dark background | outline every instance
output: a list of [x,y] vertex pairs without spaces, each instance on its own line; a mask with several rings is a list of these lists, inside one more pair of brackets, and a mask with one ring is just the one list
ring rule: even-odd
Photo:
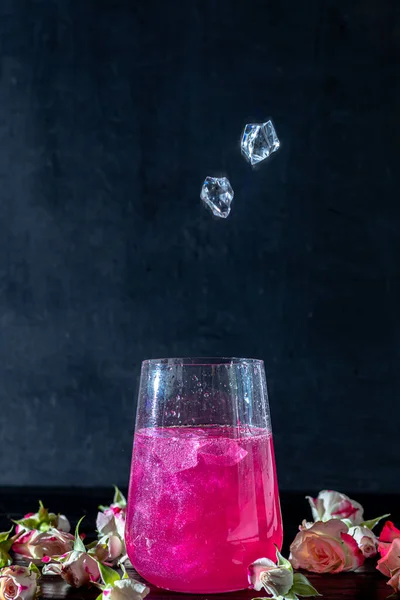
[[[279,0],[148,0],[144,2],[112,0],[2,0],[0,7],[0,485],[127,485],[140,361],[151,356],[230,355],[264,358],[266,364],[281,488],[304,491],[326,487],[352,491],[399,491],[400,296],[399,101],[400,2],[373,0]],[[272,115],[282,146],[274,158],[253,172],[240,155],[239,137],[245,122],[263,120]],[[230,219],[217,221],[200,203],[199,192],[205,175],[228,174],[236,194]]]

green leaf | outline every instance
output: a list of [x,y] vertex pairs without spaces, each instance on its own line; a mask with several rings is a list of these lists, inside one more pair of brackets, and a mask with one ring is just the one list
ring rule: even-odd
[[0,543],[8,540],[8,538],[11,533],[13,529],[13,526],[11,526],[11,528],[6,532],[1,532],[0,535]]
[[35,564],[31,562],[28,568],[35,573],[40,576],[40,571],[36,564]]
[[112,585],[116,581],[120,580],[120,577],[118,573],[114,570],[98,561],[99,570],[102,578],[105,585]]
[[279,551],[278,547],[276,545],[276,553],[277,565],[281,567],[283,567],[291,571],[293,571],[293,568],[291,564],[288,560],[283,557]]
[[39,509],[38,514],[37,512],[39,522],[46,521],[48,521],[49,516],[48,509],[45,508],[41,500],[39,500]]
[[114,487],[115,491],[113,501],[114,504],[121,504],[125,507],[127,503],[126,499],[119,489],[115,484]]
[[18,520],[13,520],[13,523],[20,525],[26,529],[29,530],[35,530],[38,524],[38,521],[36,517],[30,517],[25,519],[25,518]]
[[10,538],[9,540],[0,543],[0,550],[2,550],[6,552],[9,552],[15,540],[15,538]]
[[11,565],[12,563],[12,559],[8,552],[3,548],[0,547],[0,568],[6,567]]
[[119,563],[119,565],[121,569],[123,574],[122,579],[129,579],[129,576],[126,569],[124,564],[123,563]]
[[[86,550],[90,550],[95,548],[99,545],[98,540],[94,540],[94,541],[86,545]],[[106,547],[105,543],[104,546]]]
[[349,528],[353,527],[354,526],[353,522],[349,519],[341,519],[342,522]]
[[79,527],[84,517],[82,517],[78,522],[76,526],[75,533],[74,550],[80,552],[86,552],[86,549],[84,544],[82,540],[79,536]]
[[291,591],[300,596],[307,597],[320,596],[317,590],[312,586],[308,580],[304,575],[299,573],[295,573],[293,579],[293,585]]
[[101,594],[98,595],[95,600],[102,600],[103,596],[102,592]]
[[363,521],[360,525],[368,528],[372,530],[381,520],[386,518],[390,517],[390,514],[386,514],[379,517],[367,521]]

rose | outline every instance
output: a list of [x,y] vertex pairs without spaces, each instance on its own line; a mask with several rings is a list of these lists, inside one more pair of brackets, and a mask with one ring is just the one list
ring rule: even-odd
[[400,530],[395,527],[392,521],[387,521],[384,526],[380,535],[379,539],[378,550],[381,556],[384,557],[388,552],[390,548],[391,544],[396,538],[400,538]]
[[379,540],[380,542],[389,543],[400,537],[400,530],[395,527],[392,521],[387,521],[384,526],[380,535]]
[[96,521],[96,527],[100,538],[97,547],[95,549],[95,553],[99,560],[112,564],[118,562],[123,562],[127,559],[125,543],[125,531],[126,509],[127,503],[125,497],[115,485],[114,487],[115,491],[112,504],[108,506],[100,506],[101,512],[98,513]]
[[400,592],[400,568],[393,572],[391,577],[387,583],[387,585],[391,586],[395,592]]
[[125,551],[125,547],[123,543],[118,535],[107,535],[109,536],[104,536],[99,540],[97,544],[90,552],[94,554],[99,561],[105,563],[114,565]]
[[70,530],[70,524],[65,515],[57,515],[48,511],[44,506],[42,502],[39,502],[39,509],[37,513],[32,512],[25,514],[23,518],[17,521],[16,534],[20,533],[24,531],[33,530],[38,530],[44,532],[51,528],[54,528],[68,533]]
[[[109,507],[104,509],[104,512],[99,512],[96,521],[96,525],[100,538],[99,545],[103,545],[103,550],[99,547],[99,552],[104,555],[104,560],[113,564],[122,556],[126,557],[125,539],[125,519],[126,513],[125,509],[115,505]],[[107,545],[107,555],[104,554],[104,545]]]
[[400,530],[396,528],[391,521],[387,521],[385,524],[380,536],[379,541],[378,549],[381,555],[381,559],[377,562],[377,569],[389,578],[388,585],[392,587],[395,592],[400,591]]
[[291,553],[290,560],[295,569],[304,569],[318,573],[336,573],[356,570],[364,561],[364,557],[356,542],[348,533],[348,528],[346,524],[336,519],[332,519],[326,522],[316,522],[311,528],[300,530],[290,548]]
[[124,540],[126,509],[127,503],[125,497],[115,485],[114,487],[115,491],[112,504],[108,506],[100,506],[101,512],[99,512],[96,521],[96,526],[99,533],[100,537],[105,535],[112,534],[118,535],[122,541]]
[[12,547],[13,551],[29,558],[36,559],[42,559],[45,555],[50,557],[64,554],[72,549],[75,537],[68,533],[60,531],[56,529],[49,529],[48,531],[42,532],[35,530],[30,531],[18,538]]
[[71,528],[70,523],[66,516],[61,514],[57,516],[57,523],[55,528],[59,530],[64,532],[69,533]]
[[17,565],[14,565],[0,570],[0,598],[3,600],[32,600],[36,595],[38,591],[37,582],[38,573],[30,567],[25,567]]
[[127,578],[115,581],[112,586],[106,586],[102,594],[104,600],[143,600],[150,592],[149,588],[143,584],[132,579]]
[[257,591],[260,591],[263,587],[266,592],[274,596],[284,596],[289,592],[293,585],[293,570],[284,566],[278,566],[272,561],[266,558],[262,558],[257,560],[248,567],[248,579],[251,587]]
[[124,541],[125,525],[125,510],[118,507],[112,507],[112,506],[97,514],[96,525],[98,531],[101,536],[112,534],[117,535]]
[[363,519],[363,507],[358,503],[347,496],[336,491],[332,491],[324,490],[319,493],[317,498],[307,497],[311,508],[314,521],[327,521],[334,518],[339,519],[348,519],[354,525],[358,525],[362,523]]
[[377,568],[381,573],[387,577],[391,577],[388,583],[395,591],[400,591],[399,583],[400,573],[400,536],[391,542],[389,548],[385,554],[377,563]]
[[149,588],[143,584],[129,577],[123,564],[121,565],[122,573],[122,577],[113,569],[99,562],[99,568],[101,577],[103,584],[99,583],[95,584],[102,590],[101,596],[102,600],[143,600],[150,592]]
[[369,558],[375,556],[377,553],[377,546],[378,540],[374,533],[367,527],[362,526],[349,527],[349,535],[353,537],[362,553],[364,557]]
[[[96,560],[86,552],[72,551],[59,558],[59,563],[44,564],[42,571],[43,575],[53,574],[54,575],[59,575],[70,585],[77,588],[99,580],[100,574],[98,564]],[[43,559],[44,562],[50,560],[48,556]]]

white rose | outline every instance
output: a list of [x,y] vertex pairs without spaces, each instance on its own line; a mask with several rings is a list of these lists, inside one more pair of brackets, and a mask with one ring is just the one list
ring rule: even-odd
[[36,595],[38,591],[37,586],[37,573],[31,570],[30,568],[17,565],[14,565],[0,570],[0,598],[3,600],[32,600]]
[[317,498],[307,497],[311,508],[314,521],[328,521],[331,519],[349,520],[352,525],[359,525],[363,520],[363,509],[362,505],[351,499],[347,496],[336,491],[325,490],[320,492]]
[[366,558],[374,557],[377,553],[377,548],[378,540],[374,533],[368,528],[364,526],[355,526],[350,528],[348,533],[353,537],[361,551]]
[[72,551],[67,554],[67,556],[62,558],[62,562],[48,564],[44,566],[42,571],[43,575],[55,574],[59,575],[70,585],[77,588],[93,582],[97,582],[100,577],[100,574],[98,564],[96,560],[86,552]]
[[103,596],[104,600],[143,600],[150,592],[149,588],[143,584],[132,579],[131,578],[118,580],[113,583],[113,587],[107,586],[103,591]]
[[97,514],[96,525],[100,537],[99,544],[106,544],[108,556],[102,559],[100,555],[105,553],[105,549],[99,546],[97,554],[100,553],[98,556],[101,561],[107,560],[113,564],[121,557],[122,563],[126,558],[125,533],[125,524],[126,510],[115,505],[110,505],[112,506]]
[[293,586],[293,570],[283,566],[279,567],[272,561],[266,558],[261,558],[251,564],[248,571],[249,582],[254,590],[259,591],[263,588],[270,594],[274,596],[285,596]]
[[96,523],[96,527],[100,535],[103,536],[112,534],[117,535],[124,541],[125,527],[125,510],[117,508],[108,508],[103,512],[99,512],[97,516]]
[[41,532],[36,530],[30,531],[18,538],[13,545],[12,550],[26,557],[39,560],[46,556],[51,557],[61,555],[71,550],[74,542],[74,538],[71,534],[53,529],[49,529],[47,532]]
[[94,554],[99,561],[103,563],[107,563],[116,564],[118,560],[122,555],[125,551],[125,546],[118,535],[107,535],[100,538],[95,548],[93,548],[90,552]]

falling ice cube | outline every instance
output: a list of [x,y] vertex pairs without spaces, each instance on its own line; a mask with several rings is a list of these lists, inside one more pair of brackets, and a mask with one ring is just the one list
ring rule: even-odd
[[229,181],[226,177],[216,178],[218,177],[206,177],[201,192],[200,197],[210,208],[214,215],[223,218],[227,218],[230,212],[231,203],[234,196],[234,193]]
[[279,149],[280,145],[275,129],[271,120],[261,124],[246,124],[245,128],[242,135],[241,144],[242,153],[250,163],[252,166],[266,159],[274,152]]

